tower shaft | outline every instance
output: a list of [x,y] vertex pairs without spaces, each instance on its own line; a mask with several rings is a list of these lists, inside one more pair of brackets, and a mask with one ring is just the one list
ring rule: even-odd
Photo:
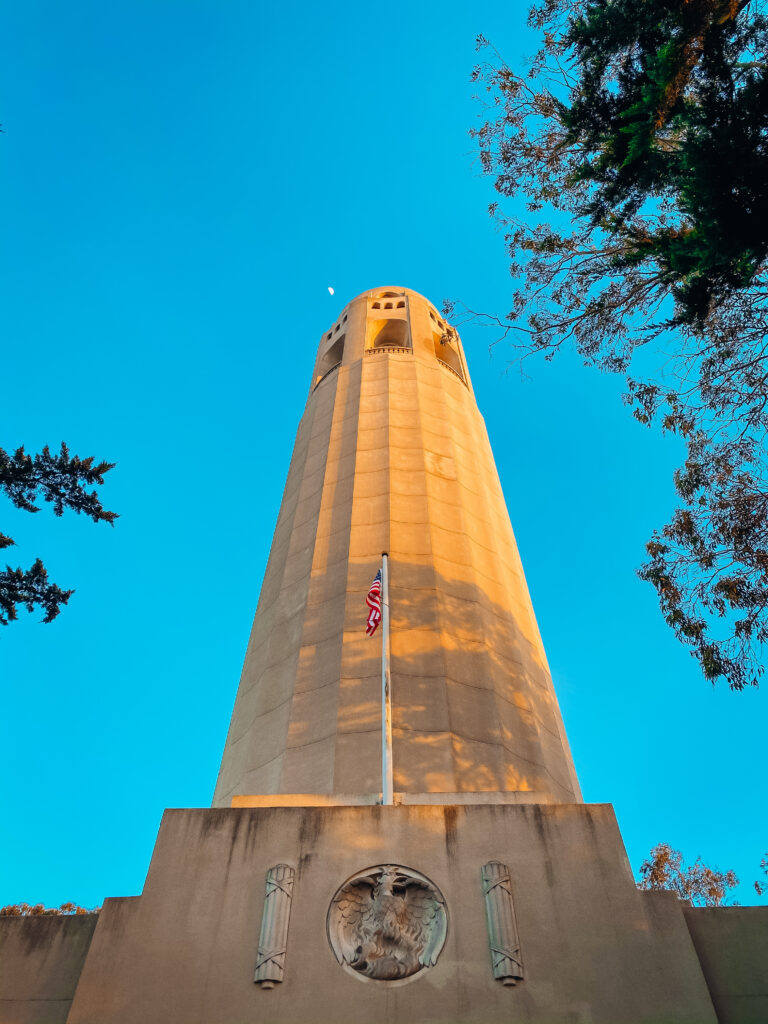
[[402,793],[517,792],[542,801],[573,802],[582,799],[485,427],[473,395],[460,340],[426,299],[408,289],[368,292],[353,300],[321,339],[309,398],[299,429],[235,705],[213,804],[227,807],[237,795],[290,793],[371,794],[381,790],[381,636],[367,637],[365,596],[385,550],[389,552],[394,789]]

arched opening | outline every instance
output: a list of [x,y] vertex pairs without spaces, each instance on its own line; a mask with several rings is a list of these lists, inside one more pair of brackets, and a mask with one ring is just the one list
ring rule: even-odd
[[317,371],[314,384],[315,387],[329,373],[333,370],[337,369],[342,362],[344,349],[345,335],[341,335],[327,349],[318,362]]
[[466,384],[466,380],[462,360],[456,338],[455,331],[446,325],[442,330],[439,325],[431,331],[436,355],[439,362],[449,369]]
[[408,324],[406,320],[397,318],[376,320],[369,321],[369,340],[368,347],[372,349],[391,348],[411,348]]

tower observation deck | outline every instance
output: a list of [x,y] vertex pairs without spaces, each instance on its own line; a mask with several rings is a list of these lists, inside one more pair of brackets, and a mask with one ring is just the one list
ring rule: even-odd
[[460,338],[428,300],[407,288],[380,288],[354,298],[321,337],[246,656],[213,804],[230,807],[233,798],[253,794],[374,794],[381,790],[381,641],[365,635],[365,595],[385,552],[389,553],[394,790],[406,794],[442,794],[503,793],[530,802],[579,802],[581,797],[547,663],[483,419],[478,411]]

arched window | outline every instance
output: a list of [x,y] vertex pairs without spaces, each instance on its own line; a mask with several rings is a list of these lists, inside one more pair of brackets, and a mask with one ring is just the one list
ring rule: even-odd
[[466,385],[466,379],[461,354],[455,329],[443,322],[436,324],[432,331],[432,335],[436,356],[439,362],[453,372]]
[[368,349],[402,348],[411,349],[411,344],[407,320],[396,318],[369,321]]
[[342,362],[344,349],[345,335],[341,335],[329,346],[319,360],[314,383],[314,388],[318,385],[322,379],[332,371],[337,369]]

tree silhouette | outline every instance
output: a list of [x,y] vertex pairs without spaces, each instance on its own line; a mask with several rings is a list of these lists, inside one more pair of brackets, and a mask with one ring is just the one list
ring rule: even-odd
[[[115,464],[103,461],[96,464],[93,457],[83,459],[70,455],[67,446],[62,442],[60,453],[52,454],[46,445],[40,454],[26,455],[23,446],[10,455],[0,448],[0,487],[16,507],[32,513],[40,511],[39,499],[51,504],[55,515],[61,516],[65,508],[85,514],[95,522],[103,521],[113,525],[118,514],[104,509],[95,490],[89,492],[85,487],[104,484],[104,476]],[[38,558],[28,570],[8,566],[0,572],[0,624],[6,625],[17,618],[17,610],[21,605],[31,612],[36,604],[45,610],[44,622],[51,622],[59,613],[61,606],[66,604],[74,591],[62,589],[50,581],[42,561]],[[11,547],[15,541],[0,532],[0,548]]]
[[724,677],[733,689],[757,684],[764,667],[763,649],[768,636],[768,186],[768,20],[760,0],[544,0],[531,9],[528,22],[542,34],[542,47],[527,68],[511,69],[483,37],[477,42],[491,57],[475,69],[474,79],[486,88],[485,118],[474,134],[484,171],[493,176],[499,196],[524,198],[529,213],[525,223],[506,217],[496,201],[490,209],[503,228],[515,283],[509,314],[492,318],[448,305],[446,312],[491,324],[518,348],[521,359],[539,354],[550,360],[562,346],[574,346],[588,364],[627,376],[626,400],[639,421],[679,435],[687,446],[685,461],[674,477],[680,504],[670,520],[646,544],[649,558],[638,573],[655,587],[667,623],[698,660],[707,680]]
[[729,890],[738,886],[738,879],[733,871],[722,872],[704,865],[699,857],[689,868],[684,865],[682,853],[671,848],[670,844],[660,843],[651,850],[650,858],[644,861],[640,869],[640,880],[637,884],[641,890],[669,890],[675,892],[682,899],[690,900],[694,905],[707,906],[719,906],[725,903]]

